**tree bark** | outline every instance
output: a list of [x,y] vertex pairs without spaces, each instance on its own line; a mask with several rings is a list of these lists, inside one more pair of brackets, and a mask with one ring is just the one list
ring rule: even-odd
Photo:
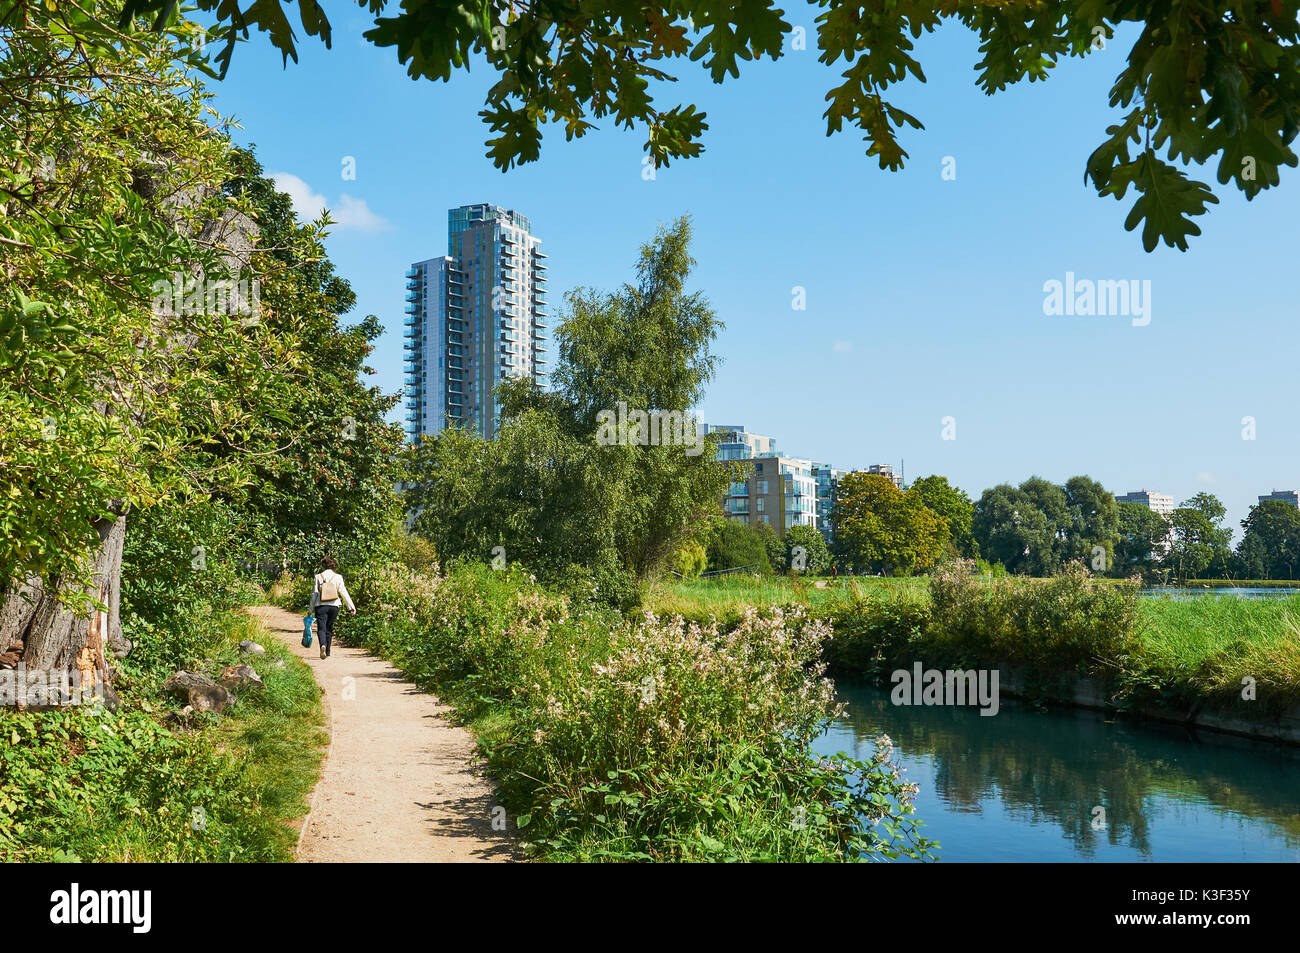
[[[117,708],[118,700],[113,688],[113,659],[124,657],[132,648],[121,632],[120,609],[121,564],[126,526],[126,516],[101,520],[95,527],[100,541],[94,556],[90,587],[63,588],[56,582],[48,588],[39,578],[31,577],[21,586],[9,590],[0,609],[0,693],[6,703],[38,709],[101,698],[108,707]],[[82,592],[104,607],[84,615],[68,606],[69,597]]]

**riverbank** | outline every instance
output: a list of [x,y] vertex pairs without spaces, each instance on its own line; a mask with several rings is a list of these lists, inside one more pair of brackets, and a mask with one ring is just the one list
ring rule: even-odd
[[1084,705],[1257,737],[1300,744],[1300,597],[1266,600],[1141,598],[1134,583],[1092,579],[1079,571],[1044,580],[1013,577],[991,579],[965,574],[953,567],[927,580],[843,580],[821,589],[803,580],[732,581],[712,593],[708,583],[679,584],[653,591],[648,604],[657,611],[673,610],[693,619],[735,619],[743,604],[727,600],[759,593],[776,605],[805,605],[813,616],[827,619],[835,630],[825,652],[833,674],[878,676],[920,660],[926,667],[999,669],[1002,690],[1037,703]]
[[[916,790],[894,770],[886,744],[869,762],[813,754],[812,742],[838,710],[820,658],[826,627],[797,613],[744,613],[735,625],[692,627],[665,618],[631,621],[578,595],[549,592],[520,570],[463,564],[445,574],[425,575],[397,566],[367,567],[347,576],[360,613],[340,619],[339,638],[391,661],[423,690],[435,691],[476,737],[490,775],[530,857],[551,861],[834,861],[925,856],[929,845],[917,834],[911,804]],[[284,600],[296,606],[303,593],[290,590]]]

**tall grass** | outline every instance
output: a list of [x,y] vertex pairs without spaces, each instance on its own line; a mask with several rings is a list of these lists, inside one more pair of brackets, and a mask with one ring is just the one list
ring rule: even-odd
[[1158,683],[1162,691],[1183,701],[1203,700],[1224,703],[1240,701],[1246,679],[1254,681],[1262,706],[1273,712],[1300,703],[1300,597],[1262,600],[1210,597],[1191,599],[1152,598],[1139,601],[1137,630],[1141,648],[1131,660],[1129,678],[1133,683]]
[[801,606],[812,609],[832,609],[883,596],[925,593],[927,580],[865,577],[815,580],[799,577],[764,577],[736,574],[711,579],[662,581],[654,585],[647,595],[646,604],[659,614],[678,615],[691,619],[705,619],[712,615],[721,620],[738,618],[739,607]]

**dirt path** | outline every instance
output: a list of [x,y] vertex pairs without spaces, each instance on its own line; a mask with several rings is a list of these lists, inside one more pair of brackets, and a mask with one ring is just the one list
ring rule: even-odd
[[466,729],[451,725],[444,715],[451,710],[404,679],[393,666],[358,649],[334,645],[329,659],[321,660],[315,642],[310,650],[301,646],[302,622],[298,614],[263,605],[249,610],[271,633],[289,645],[312,667],[318,684],[324,689],[331,743],[298,847],[298,862],[394,862],[501,861],[521,859],[515,841],[505,830],[494,830],[491,786],[476,766],[474,742]]

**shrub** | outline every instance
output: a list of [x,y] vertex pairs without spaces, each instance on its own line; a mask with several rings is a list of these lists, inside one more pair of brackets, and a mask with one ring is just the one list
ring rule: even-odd
[[878,674],[887,666],[909,659],[921,643],[932,617],[931,601],[925,592],[903,587],[882,587],[868,590],[856,589],[848,605],[835,605],[827,612],[834,626],[835,638],[826,644],[826,657],[833,671]]
[[1001,662],[1029,667],[1041,672],[1098,673],[1100,659],[1116,659],[1134,645],[1138,585],[1135,579],[1119,583],[1092,578],[1080,564],[1073,564],[1060,574],[1046,579],[1011,577],[983,579],[973,574],[970,561],[959,561],[941,568],[932,576],[930,586],[933,609],[932,641],[950,652],[953,661],[992,666]]
[[698,577],[708,564],[707,551],[702,544],[694,540],[688,540],[677,550],[672,559],[670,568],[683,578],[692,579]]
[[709,570],[722,570],[752,567],[754,572],[766,575],[771,571],[767,543],[771,533],[770,526],[766,535],[745,522],[729,519],[719,523],[707,546]]
[[640,590],[631,572],[611,558],[605,560],[590,568],[572,564],[559,572],[540,571],[538,575],[549,587],[566,596],[577,605],[588,605],[612,609],[625,614],[633,611],[640,606]]
[[407,568],[418,573],[436,572],[438,558],[436,548],[431,541],[399,529],[394,534],[392,542],[393,555],[398,562]]

